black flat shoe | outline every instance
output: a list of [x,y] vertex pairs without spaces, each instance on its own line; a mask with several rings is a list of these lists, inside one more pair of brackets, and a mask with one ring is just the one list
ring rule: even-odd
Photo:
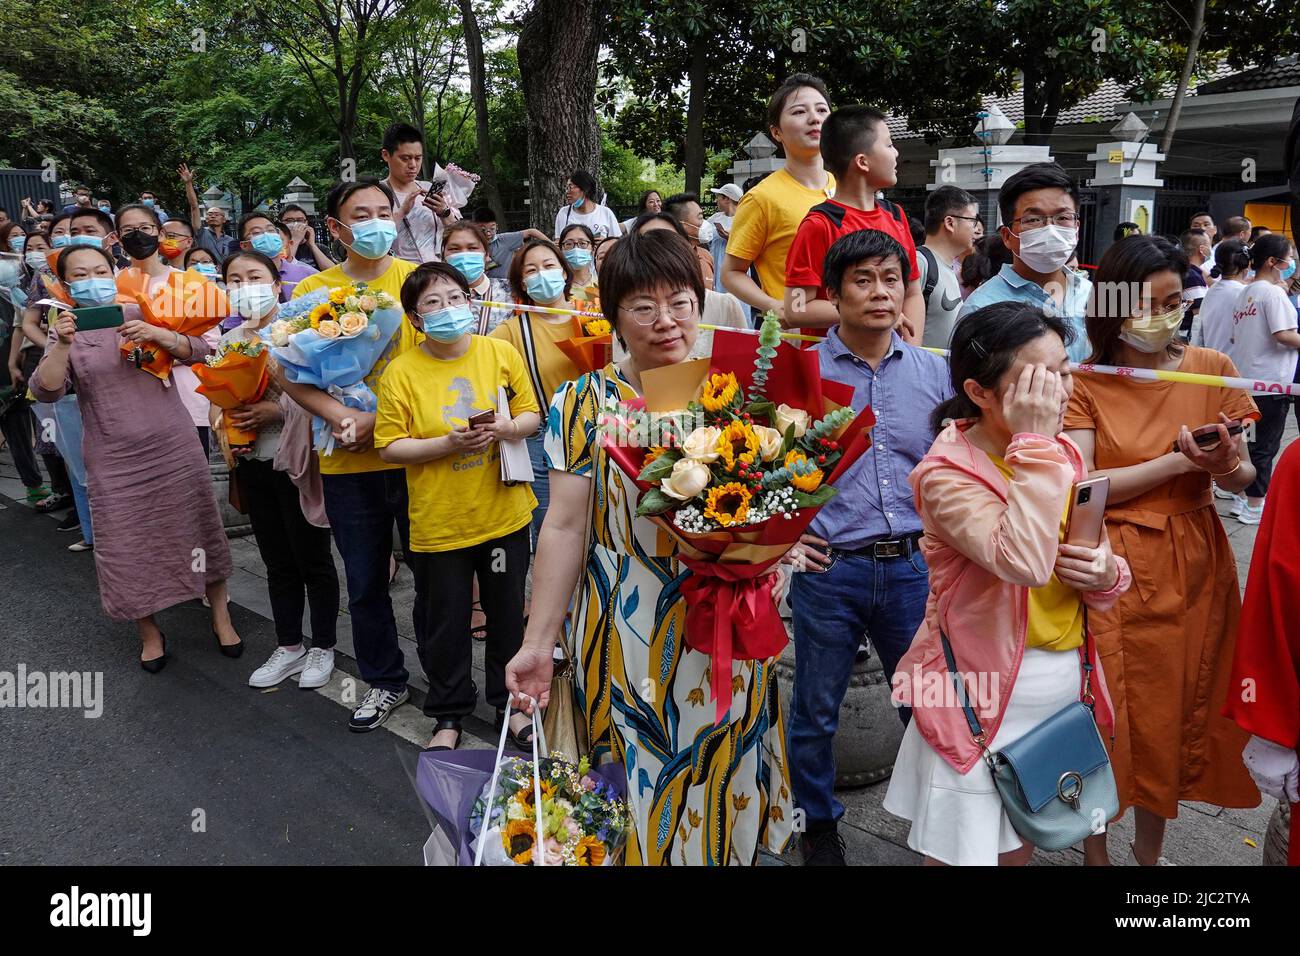
[[241,657],[244,650],[244,643],[242,639],[237,643],[233,645],[227,645],[221,644],[215,629],[212,629],[212,635],[218,642],[218,648],[223,655],[234,659]]
[[446,730],[456,730],[456,738],[455,743],[451,746],[433,746],[426,749],[432,751],[453,751],[458,749],[462,734],[461,722],[458,720],[444,719],[436,722],[431,736],[435,736],[440,732]]
[[[509,743],[515,748],[525,753],[531,754],[533,738],[535,734],[532,723],[517,732],[512,729],[507,730]],[[505,718],[505,711],[498,709],[495,727],[499,730]]]
[[168,656],[166,652],[166,640],[165,633],[160,632],[163,646],[163,654],[159,657],[147,660],[143,659],[140,660],[140,665],[147,673],[156,674],[163,670],[168,660]]

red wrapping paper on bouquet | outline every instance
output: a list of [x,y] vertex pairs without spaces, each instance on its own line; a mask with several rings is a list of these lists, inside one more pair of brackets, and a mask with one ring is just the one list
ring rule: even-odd
[[[758,523],[706,532],[688,532],[674,525],[671,514],[650,517],[679,543],[679,559],[692,573],[680,587],[687,604],[686,645],[711,657],[711,687],[715,702],[715,720],[721,723],[731,704],[732,661],[768,659],[781,652],[788,640],[772,591],[773,570],[811,524],[820,507],[804,507],[789,515],[772,517]],[[799,350],[782,342],[773,360],[766,386],[766,399],[810,412],[813,422],[852,402],[853,387],[821,379],[817,352]],[[748,333],[717,331],[709,372],[733,372],[748,396],[754,372],[755,338]],[[822,484],[833,486],[871,445],[869,431],[876,421],[869,406],[833,435],[842,452]],[[610,437],[607,430],[603,443],[608,455],[644,494],[653,484],[639,480],[648,448]],[[644,409],[647,401],[640,399],[622,406],[630,410]],[[653,371],[642,375],[649,397]],[[622,436],[633,434],[627,429],[616,430]]]

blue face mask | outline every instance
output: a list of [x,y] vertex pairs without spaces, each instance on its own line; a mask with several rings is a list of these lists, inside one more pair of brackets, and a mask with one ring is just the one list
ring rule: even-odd
[[472,311],[468,305],[463,304],[421,314],[422,327],[427,336],[437,341],[445,343],[455,342],[469,332],[475,322]]
[[583,249],[573,249],[564,252],[565,258],[574,269],[580,270],[591,264],[593,260],[593,255],[590,251]]
[[1296,263],[1294,258],[1287,267],[1280,272],[1280,279],[1284,281],[1290,280],[1294,275],[1296,271]]
[[561,298],[564,292],[565,278],[563,271],[557,268],[543,270],[530,276],[525,279],[525,290],[534,301],[544,304],[549,304]]
[[191,268],[208,278],[215,278],[218,274],[217,268],[213,263],[197,262],[192,264]]
[[374,260],[380,259],[387,255],[397,235],[396,225],[390,220],[372,219],[351,225],[353,241],[349,248],[363,258]]
[[140,200],[144,206],[152,208],[155,204],[155,200],[151,198],[148,198]]
[[10,237],[8,241],[11,251],[20,253],[24,250],[26,242],[26,236],[23,234],[15,234]]
[[572,203],[572,207],[576,210],[581,210],[581,208],[584,204],[586,200],[585,194],[578,199]]
[[112,302],[116,296],[117,292],[116,282],[113,278],[103,277],[87,278],[68,282],[68,292],[78,305],[84,307],[106,305]]
[[103,240],[101,237],[89,235],[78,235],[70,237],[67,245],[71,247],[86,246],[103,249]]
[[273,259],[281,254],[283,244],[279,232],[266,232],[253,237],[250,244],[254,250]]
[[71,245],[71,236],[64,234],[52,238],[51,243],[52,247],[57,249]]
[[474,283],[483,275],[485,267],[485,257],[483,253],[477,252],[461,252],[452,254],[447,257],[448,263],[459,271],[469,283]]

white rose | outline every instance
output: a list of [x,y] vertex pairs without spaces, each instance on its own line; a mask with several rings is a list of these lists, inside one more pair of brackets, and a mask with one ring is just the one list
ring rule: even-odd
[[778,456],[783,442],[783,433],[777,429],[759,425],[753,425],[753,431],[760,437],[760,452],[763,461],[768,462],[775,460]]
[[797,439],[805,434],[809,426],[810,416],[806,410],[792,408],[785,404],[780,404],[776,411],[776,426],[783,436],[792,423],[795,427],[794,435]]
[[281,321],[273,324],[270,330],[270,335],[273,346],[282,347],[287,346],[291,330],[288,323]]
[[718,442],[721,436],[721,429],[714,426],[704,426],[694,430],[683,442],[682,449],[686,458],[709,464],[715,462],[718,458],[720,453],[717,447]]
[[670,475],[662,480],[660,486],[665,494],[682,501],[690,500],[700,494],[707,486],[711,478],[710,470],[702,463],[690,458],[683,458],[676,462]]

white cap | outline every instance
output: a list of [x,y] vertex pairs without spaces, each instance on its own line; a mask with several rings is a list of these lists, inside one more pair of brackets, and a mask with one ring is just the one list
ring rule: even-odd
[[719,188],[714,188],[710,190],[712,193],[725,196],[734,201],[739,202],[742,198],[743,194],[741,188],[733,183],[728,183]]

